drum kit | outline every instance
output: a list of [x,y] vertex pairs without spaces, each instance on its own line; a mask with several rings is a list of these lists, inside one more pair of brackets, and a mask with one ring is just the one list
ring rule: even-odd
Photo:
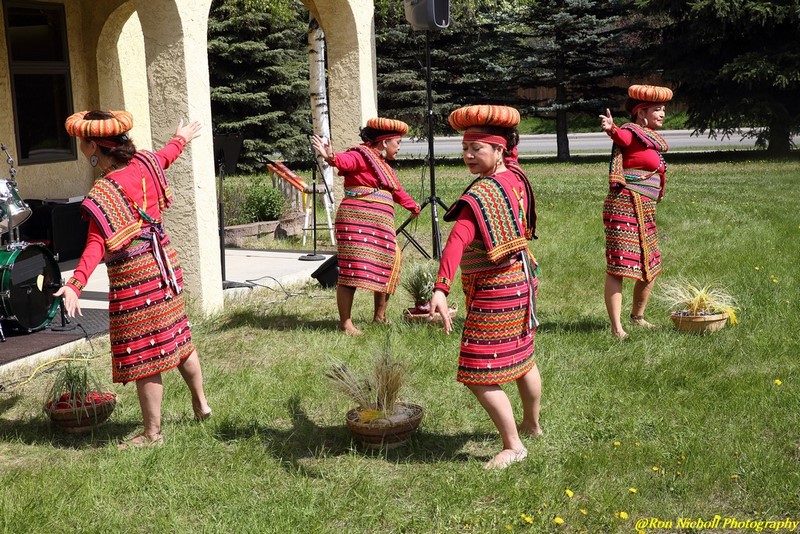
[[[53,295],[63,283],[59,266],[53,254],[42,245],[30,243],[20,240],[18,228],[31,216],[32,210],[19,196],[15,179],[16,173],[14,162],[5,145],[0,143],[0,150],[5,152],[10,169],[8,181],[0,178],[0,234],[2,241],[0,248],[0,341],[6,341],[3,326],[26,333],[36,332],[47,327],[54,317],[61,304],[61,298]],[[62,306],[62,322],[64,318]]]

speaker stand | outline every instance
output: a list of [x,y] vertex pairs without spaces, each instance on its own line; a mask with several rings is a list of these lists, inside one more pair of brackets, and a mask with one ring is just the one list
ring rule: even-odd
[[[436,195],[434,149],[432,92],[430,46],[430,30],[425,30],[425,39],[426,75],[427,103],[427,121],[428,153],[427,158],[429,166],[430,188],[430,195],[421,203],[421,210],[427,206],[431,206],[432,237],[433,259],[441,259],[442,248],[437,205],[447,210],[448,206]],[[402,233],[415,248],[427,259],[432,258],[425,250],[404,228],[415,218],[410,217],[397,228],[396,233]]]

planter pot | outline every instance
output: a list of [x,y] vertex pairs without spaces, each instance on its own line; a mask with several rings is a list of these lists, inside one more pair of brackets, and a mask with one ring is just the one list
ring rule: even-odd
[[702,333],[718,331],[724,327],[728,319],[728,313],[723,313],[704,315],[690,315],[680,312],[671,313],[671,318],[677,329],[684,332],[695,333]]
[[90,431],[96,426],[106,421],[114,410],[116,405],[116,394],[108,393],[104,399],[93,403],[89,402],[77,407],[59,407],[60,404],[69,404],[65,402],[58,402],[54,408],[50,402],[45,408],[53,424],[65,432],[70,433],[81,433]]
[[375,449],[392,449],[405,443],[409,437],[416,429],[422,419],[424,411],[422,407],[414,403],[398,402],[395,406],[395,413],[390,417],[376,418],[363,423],[360,416],[361,408],[355,408],[349,411],[346,416],[347,425],[356,440],[366,448]]
[[[432,319],[429,315],[429,311],[424,307],[416,306],[412,308],[407,308],[403,310],[403,319],[408,322],[417,323],[419,322],[426,323],[430,322],[438,325],[442,324],[443,320],[440,313],[436,313]],[[450,307],[448,312],[451,319],[456,316],[458,308],[456,307]]]

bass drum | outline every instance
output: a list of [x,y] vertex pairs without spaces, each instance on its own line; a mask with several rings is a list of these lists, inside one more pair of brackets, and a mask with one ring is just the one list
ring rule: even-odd
[[62,299],[52,296],[61,285],[61,275],[59,267],[52,254],[45,248],[39,245],[26,245],[20,248],[12,248],[0,250],[0,319],[9,321],[12,328],[16,326],[29,333],[43,329],[53,320]]

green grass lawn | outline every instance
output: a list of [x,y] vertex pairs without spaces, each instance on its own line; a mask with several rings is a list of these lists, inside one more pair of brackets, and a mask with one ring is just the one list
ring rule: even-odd
[[[410,304],[401,289],[390,301],[391,326],[370,326],[372,295],[357,291],[353,317],[367,334],[359,339],[338,335],[334,293],[312,284],[283,291],[258,290],[209,320],[194,316],[194,336],[201,355],[213,417],[203,425],[193,422],[188,393],[176,371],[166,373],[163,415],[166,445],[157,449],[118,451],[115,442],[135,429],[141,418],[134,387],[115,385],[120,403],[109,422],[88,437],[71,437],[50,428],[40,407],[51,376],[45,373],[0,395],[0,529],[4,532],[423,532],[638,532],[659,532],[702,532],[678,521],[721,518],[719,526],[706,532],[743,532],[749,529],[722,528],[722,521],[800,519],[800,319],[798,263],[800,251],[800,162],[736,159],[717,161],[672,157],[666,197],[657,210],[664,264],[663,281],[681,277],[721,283],[740,300],[739,324],[705,337],[676,333],[656,289],[646,317],[660,327],[649,331],[629,329],[630,338],[622,342],[611,339],[602,298],[604,271],[601,207],[607,186],[607,162],[593,159],[569,164],[525,163],[537,192],[540,239],[530,245],[542,268],[536,350],[543,379],[542,439],[528,441],[529,459],[504,471],[486,472],[481,465],[498,451],[501,443],[489,418],[466,389],[454,381],[462,310],[453,336],[428,326],[403,324],[400,311]],[[407,446],[385,452],[365,452],[353,444],[343,418],[350,405],[322,377],[334,358],[363,369],[386,345],[411,368],[403,398],[423,404],[427,415]],[[461,166],[437,168],[437,194],[450,204],[470,180]],[[416,168],[400,172],[406,188],[417,198],[426,198],[426,180]],[[430,209],[426,209],[409,230],[430,251]],[[96,339],[94,367],[108,380],[108,342]],[[404,262],[422,261],[419,252],[406,245]],[[457,284],[450,299],[463,310],[463,294]],[[518,397],[513,385],[506,390],[518,410]],[[627,312],[632,285],[626,281],[624,297]],[[398,208],[398,223],[407,215]]]

